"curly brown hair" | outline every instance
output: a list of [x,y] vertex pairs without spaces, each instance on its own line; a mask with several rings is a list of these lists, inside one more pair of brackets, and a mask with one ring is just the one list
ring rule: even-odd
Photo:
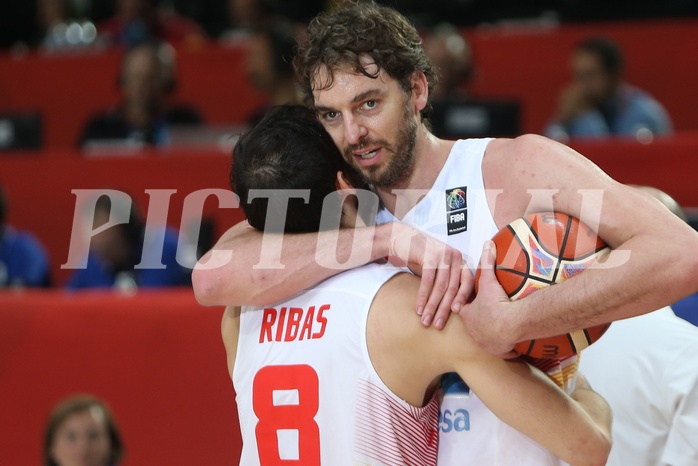
[[[294,60],[294,65],[301,81],[305,102],[309,107],[314,108],[313,89],[327,89],[333,85],[333,75],[329,73],[326,81],[321,83],[317,81],[322,65],[333,71],[346,65],[370,78],[377,78],[381,68],[392,78],[397,80],[403,90],[409,94],[412,89],[412,77],[417,70],[425,74],[430,95],[438,80],[437,75],[422,47],[422,41],[416,29],[403,15],[391,8],[377,5],[372,1],[365,3],[350,1],[345,3],[333,13],[318,15],[308,26],[306,38],[299,45],[298,52]],[[361,64],[361,56],[370,56],[378,67],[378,71],[371,73]],[[427,121],[431,111],[431,104],[427,103],[420,113],[423,121]]]

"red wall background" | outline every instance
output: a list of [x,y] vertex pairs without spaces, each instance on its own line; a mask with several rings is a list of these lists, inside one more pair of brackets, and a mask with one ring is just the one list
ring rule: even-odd
[[43,430],[49,412],[59,400],[76,393],[90,393],[103,399],[111,406],[120,427],[128,451],[123,466],[173,465],[178,466],[203,465],[212,466],[237,464],[241,446],[233,388],[227,373],[224,348],[220,336],[221,308],[202,308],[196,302],[190,290],[142,293],[132,297],[100,293],[65,294],[60,292],[0,293],[0,412],[2,416],[2,434],[0,438],[0,460],[3,465],[42,465]]

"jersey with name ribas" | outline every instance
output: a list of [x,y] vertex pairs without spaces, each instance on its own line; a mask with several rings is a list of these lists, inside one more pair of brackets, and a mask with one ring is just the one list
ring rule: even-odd
[[371,364],[366,343],[366,324],[371,304],[380,287],[400,270],[386,265],[373,264],[335,275],[312,289],[269,307],[242,307],[238,345],[233,377],[243,442],[241,465],[301,464],[306,465],[436,465],[438,431],[438,401],[436,395],[423,407],[413,407],[396,396],[384,385]]

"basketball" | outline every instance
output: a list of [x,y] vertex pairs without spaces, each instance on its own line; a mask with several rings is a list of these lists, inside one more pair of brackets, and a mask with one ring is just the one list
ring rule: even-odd
[[[522,299],[540,289],[566,280],[580,273],[611,251],[590,227],[575,218],[562,213],[547,212],[531,214],[512,222],[497,233],[492,239],[497,249],[495,275],[511,300]],[[579,352],[600,338],[609,327],[610,323],[575,331],[564,335],[521,342],[515,345],[514,350],[519,354],[536,358],[563,358]]]

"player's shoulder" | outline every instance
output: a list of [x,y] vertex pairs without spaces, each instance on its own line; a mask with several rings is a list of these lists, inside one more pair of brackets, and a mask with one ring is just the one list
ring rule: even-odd
[[486,157],[498,159],[505,158],[511,161],[515,157],[536,155],[542,151],[552,151],[564,150],[565,146],[547,137],[535,134],[525,134],[514,138],[497,138],[492,140],[487,146]]
[[[410,327],[421,327],[420,319],[416,318],[415,309],[416,298],[419,289],[420,279],[412,274],[407,272],[400,270],[385,281],[377,291],[371,304],[371,310],[378,309],[380,318],[384,323],[389,323],[385,327],[393,331],[404,332]],[[404,316],[415,314],[415,319],[409,319]],[[407,332],[403,336],[411,334],[411,332]]]
[[[535,185],[549,179],[574,178],[574,174],[595,172],[587,160],[572,148],[544,136],[533,134],[527,134],[511,139],[502,138],[493,140],[488,147],[483,162],[483,171],[486,178],[491,177],[498,178],[504,182],[504,186],[531,183]],[[545,175],[537,178],[536,174]]]
[[415,293],[419,286],[420,279],[411,273],[398,268],[394,273],[388,276],[381,288],[379,292],[381,296],[385,296],[392,299],[400,297],[408,297],[412,294]]

